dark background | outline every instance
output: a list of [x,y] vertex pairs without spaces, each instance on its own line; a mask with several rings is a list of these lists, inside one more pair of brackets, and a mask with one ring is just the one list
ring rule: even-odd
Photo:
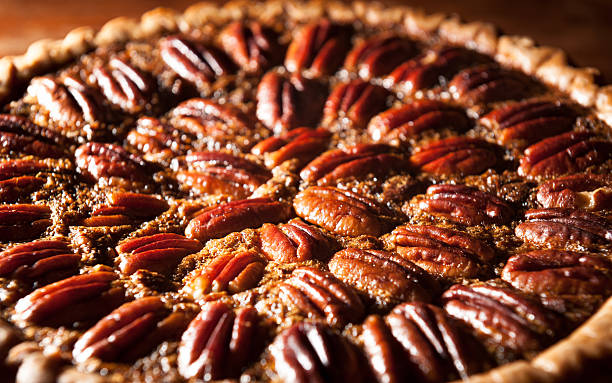
[[[541,44],[563,48],[578,66],[592,66],[600,69],[607,83],[612,82],[612,0],[416,0],[400,2],[409,5],[422,7],[431,12],[457,13],[469,21],[480,20],[489,21],[500,27],[506,34],[519,34],[531,36]],[[118,15],[138,16],[147,10],[161,5],[181,10],[198,1],[190,0],[94,0],[0,0],[0,55],[21,53],[33,41],[46,37],[59,38],[73,28],[84,25],[99,27],[107,20]],[[387,3],[401,3],[398,1],[387,1]]]

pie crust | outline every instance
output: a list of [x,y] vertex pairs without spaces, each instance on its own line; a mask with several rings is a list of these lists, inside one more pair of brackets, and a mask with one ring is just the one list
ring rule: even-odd
[[[357,20],[369,26],[403,25],[408,34],[415,39],[433,38],[484,53],[503,65],[520,70],[565,93],[582,106],[593,109],[599,118],[612,127],[612,85],[601,86],[597,84],[598,69],[592,68],[578,68],[571,66],[565,53],[557,48],[537,45],[530,37],[501,35],[492,24],[480,22],[464,22],[456,16],[440,14],[427,14],[423,10],[402,6],[389,7],[378,3],[362,2],[347,3],[320,1],[306,2],[271,0],[256,3],[245,0],[230,2],[222,6],[206,2],[195,4],[182,13],[161,7],[148,12],[139,19],[119,17],[108,22],[99,30],[87,27],[77,28],[59,40],[44,39],[31,44],[23,55],[3,57],[0,61],[0,104],[7,103],[34,77],[54,70],[99,47],[119,44],[169,33],[185,31],[202,26],[209,22],[222,24],[252,16],[264,22],[283,17],[302,22],[326,17],[333,21],[342,22]],[[609,298],[594,315],[568,336],[545,350],[529,361],[516,361],[470,377],[469,382],[554,382],[580,376],[586,366],[612,357],[612,298]],[[59,378],[59,382],[86,381],[104,381],[100,376],[68,368]],[[13,343],[12,333],[5,324],[0,323],[0,345]]]

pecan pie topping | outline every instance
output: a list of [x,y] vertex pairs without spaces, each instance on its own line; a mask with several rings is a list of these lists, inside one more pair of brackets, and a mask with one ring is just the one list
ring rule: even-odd
[[602,361],[610,359],[612,304],[612,133],[612,86],[601,86],[595,69],[572,67],[561,50],[537,45],[528,38],[501,35],[490,25],[398,6],[272,0],[263,2],[237,1],[224,5],[196,4],[182,13],[160,8],[137,18],[117,18],[97,31],[81,27],[59,41],[37,41],[24,55],[4,57],[0,61],[0,381],[86,382],[346,382],[549,381],[605,378]]

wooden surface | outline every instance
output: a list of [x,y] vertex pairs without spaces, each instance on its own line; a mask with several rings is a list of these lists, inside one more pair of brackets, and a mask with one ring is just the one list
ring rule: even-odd
[[[467,20],[483,20],[497,24],[505,33],[531,35],[538,43],[560,47],[569,53],[577,65],[597,67],[601,70],[606,82],[612,82],[612,0],[423,0],[402,2],[409,5],[422,7],[431,12],[457,13]],[[73,28],[84,25],[100,26],[109,19],[120,15],[137,16],[148,10],[158,6],[166,6],[182,11],[195,0],[104,0],[100,1],[82,0],[0,0],[0,55],[22,53],[29,43],[38,39],[49,37],[57,39]]]

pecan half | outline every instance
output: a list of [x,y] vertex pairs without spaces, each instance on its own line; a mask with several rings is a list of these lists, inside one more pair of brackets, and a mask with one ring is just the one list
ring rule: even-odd
[[188,134],[192,134],[199,138],[213,137],[214,138],[221,138],[227,135],[239,133],[252,129],[252,125],[248,117],[239,110],[230,105],[224,104],[220,104],[214,101],[200,98],[192,98],[181,103],[171,111],[171,121],[173,126]]
[[458,231],[435,226],[403,225],[392,231],[387,240],[391,245],[395,246],[395,251],[403,257],[411,261],[431,273],[449,278],[455,278],[459,277],[472,278],[487,272],[487,265],[495,256],[493,249],[484,242]]
[[513,216],[513,209],[503,200],[489,193],[483,192],[475,188],[459,185],[444,184],[442,185],[432,185],[427,190],[426,198],[418,203],[419,208],[434,215],[440,215],[452,221],[467,225],[495,224],[500,225],[509,222]]
[[115,57],[108,62],[108,68],[100,66],[93,69],[92,75],[102,92],[109,102],[117,106],[126,112],[131,113],[140,113],[151,100],[152,93],[154,90],[154,84],[151,78],[123,59]]
[[16,201],[22,197],[28,197],[33,193],[42,188],[47,181],[47,176],[56,173],[72,173],[72,165],[64,163],[48,160],[20,159],[14,159],[0,162],[0,200],[7,202],[11,202]]
[[242,230],[248,228],[256,228],[266,223],[272,223],[284,221],[290,218],[292,214],[291,207],[286,203],[275,201],[269,198],[255,198],[224,203],[205,209],[198,215],[190,221],[185,231],[187,237],[197,239],[204,243],[208,240],[214,238],[219,238],[232,232]]
[[352,382],[359,383],[367,380],[367,371],[360,365],[360,358],[355,347],[344,338],[322,325],[308,322],[301,322],[285,330],[277,336],[270,348],[271,355],[274,361],[274,368],[281,381],[302,383],[311,382]]
[[525,218],[529,220],[518,225],[514,231],[517,236],[527,242],[538,245],[563,248],[567,245],[578,243],[584,246],[591,246],[599,244],[612,244],[612,224],[606,219],[597,215],[576,209],[551,208],[549,209],[530,209],[525,214]]
[[316,227],[309,225],[298,219],[294,219],[285,224],[276,225],[268,224],[264,224],[259,231],[262,252],[271,260],[281,263],[301,262],[313,259],[325,260],[331,256],[331,241]]
[[409,39],[391,34],[385,33],[370,38],[356,45],[347,56],[344,63],[344,67],[350,71],[357,73],[363,78],[367,79],[384,75],[389,73],[403,62],[415,56],[419,52],[415,43]]
[[51,215],[51,209],[47,206],[43,205],[25,204],[15,204],[11,205],[0,205],[0,241],[16,241],[35,238],[41,234],[52,224]]
[[15,307],[14,319],[21,325],[33,324],[46,325],[78,325],[101,317],[123,302],[124,296],[123,289],[110,286],[117,277],[113,272],[100,271],[91,273],[73,276],[40,288],[18,301]]
[[124,304],[103,318],[94,326],[84,333],[75,344],[73,351],[73,356],[76,362],[83,362],[90,358],[96,358],[106,361],[132,361],[145,355],[161,342],[178,337],[186,327],[190,319],[188,315],[180,312],[170,313],[165,307],[160,297],[151,296],[138,299]]
[[322,125],[327,126],[342,119],[348,119],[357,127],[362,127],[366,125],[372,117],[386,108],[386,102],[389,95],[388,91],[380,86],[374,85],[362,80],[354,80],[348,83],[344,83],[336,86],[331,93],[326,101],[323,113]]
[[348,323],[360,321],[364,315],[365,309],[360,299],[353,290],[331,274],[312,267],[302,267],[294,270],[291,277],[278,285],[281,292],[281,299],[295,306],[308,318],[325,320],[327,324],[333,327],[337,326],[342,327]]
[[263,26],[257,22],[243,22],[237,21],[230,24],[221,31],[219,38],[222,46],[225,52],[245,71],[249,73],[256,73],[275,65],[281,61],[283,52],[282,48],[278,42],[278,35],[273,29]]
[[213,259],[207,266],[197,269],[186,277],[186,279],[183,290],[196,300],[203,298],[206,294],[226,291],[232,294],[246,290],[256,286],[259,282],[263,274],[267,261],[252,251],[244,251],[236,253],[232,253],[219,256]]
[[184,189],[188,190],[197,195],[220,194],[230,195],[235,198],[245,198],[252,194],[255,189],[264,183],[271,177],[271,173],[266,169],[247,159],[223,152],[197,152],[186,155],[185,160],[189,170],[181,170],[177,172],[177,179]]
[[213,82],[218,77],[232,73],[235,69],[234,65],[225,53],[214,47],[205,45],[201,43],[178,35],[163,38],[160,42],[160,52],[162,60],[180,77],[198,86],[201,86]]
[[300,173],[301,178],[308,183],[316,183],[321,186],[332,185],[336,184],[339,180],[349,178],[364,178],[370,174],[377,176],[383,176],[393,172],[398,172],[407,169],[407,161],[400,155],[395,152],[394,148],[383,144],[359,144],[354,146],[338,149],[331,150],[319,156],[304,167]]
[[497,65],[493,64],[491,65],[484,65],[466,69],[458,73],[449,83],[449,89],[455,98],[470,104],[485,103],[489,103],[498,101],[520,99],[529,95],[533,86],[532,81],[526,76],[516,71],[501,68]]
[[285,60],[285,67],[291,72],[297,72],[307,69],[313,76],[317,77],[331,74],[339,68],[349,48],[351,31],[349,27],[341,25],[333,24],[327,19],[324,19],[307,25],[297,32],[294,38],[288,48]]
[[318,123],[325,103],[326,91],[321,84],[313,80],[307,79],[298,74],[285,76],[276,72],[267,72],[262,78],[258,86],[256,96],[257,100],[256,113],[257,118],[268,128],[278,134],[301,126],[312,127]]
[[368,126],[368,134],[376,142],[382,141],[392,143],[401,143],[427,130],[441,130],[447,128],[462,132],[470,128],[470,122],[464,111],[454,106],[439,101],[427,100],[419,100],[398,108],[393,108],[379,114],[372,118]]
[[271,137],[260,142],[252,148],[251,153],[258,155],[264,155],[264,160],[267,167],[272,168],[286,161],[294,159],[298,161],[296,165],[299,169],[327,148],[331,137],[331,133],[323,128],[313,129],[304,127],[294,129],[279,136]]
[[66,154],[64,149],[56,143],[62,140],[53,131],[46,129],[34,124],[25,118],[11,115],[0,114],[0,153],[12,155],[15,154],[25,154],[34,155],[43,158],[58,158],[62,157]]
[[612,176],[608,175],[582,174],[577,174],[559,178],[545,182],[538,187],[537,198],[538,202],[546,208],[579,208],[591,210],[599,210],[612,208]]
[[460,70],[481,63],[491,62],[490,58],[473,50],[459,47],[445,47],[438,51],[432,52],[427,56],[409,60],[396,67],[390,75],[385,78],[385,81],[399,87],[403,92],[410,93],[426,88],[431,88],[435,86],[444,84]]
[[375,250],[364,250],[353,248],[348,248],[338,252],[333,256],[328,265],[330,270],[334,275],[366,296],[378,306],[384,307],[390,304],[405,301],[429,301],[432,296],[432,291],[435,286],[431,277],[415,264],[391,252]]
[[367,235],[378,236],[389,230],[398,217],[397,213],[371,199],[352,192],[330,187],[322,187],[314,186],[308,188],[296,195],[294,202],[294,208],[298,216],[336,234],[351,236]]
[[164,233],[131,239],[122,243],[115,248],[122,258],[120,265],[121,271],[126,274],[132,274],[141,269],[144,269],[161,273],[166,274],[172,271],[185,256],[195,253],[201,250],[203,246],[200,242],[194,239],[189,239],[181,235],[172,233]]
[[251,307],[245,307],[234,311],[224,303],[212,302],[204,305],[201,312],[189,325],[188,329],[183,333],[178,351],[178,368],[181,375],[188,379],[195,378],[207,381],[238,377],[247,364],[255,359],[262,348],[262,329],[259,323],[257,311]]
[[80,224],[90,227],[127,225],[147,219],[153,218],[168,210],[169,206],[166,201],[158,196],[138,193],[120,192],[116,192],[108,195],[107,200],[108,205],[103,206],[94,210],[88,218],[84,219]]
[[577,115],[574,109],[559,101],[554,102],[550,101],[529,100],[522,102],[508,105],[494,110],[481,118],[481,122],[495,130],[499,130],[497,137],[500,144],[507,144],[515,141],[519,141],[523,144],[530,144],[551,136],[566,132],[572,129]]
[[549,177],[571,173],[581,172],[591,166],[600,164],[612,158],[612,142],[595,139],[592,134],[585,132],[569,132],[547,138],[525,149],[523,158],[521,158],[518,174],[522,176],[538,176]]
[[47,110],[51,119],[66,125],[77,125],[83,122],[93,123],[102,119],[104,112],[101,108],[102,103],[99,100],[99,95],[80,80],[75,77],[68,76],[60,80],[54,79],[48,76],[34,78],[30,83],[27,89],[28,95],[36,100],[43,108]]
[[92,181],[96,181],[105,178],[117,177],[135,181],[143,181],[149,179],[149,170],[145,161],[139,157],[126,151],[123,147],[113,144],[107,144],[94,142],[90,142],[80,146],[75,152],[76,165],[81,173],[87,178]]
[[588,294],[598,294],[608,296],[612,291],[612,262],[607,258],[594,254],[557,250],[538,250],[516,255],[510,258],[503,269],[501,278],[517,288],[528,293],[545,294],[581,295]]
[[497,162],[497,157],[495,148],[492,144],[480,139],[464,137],[452,137],[432,142],[418,148],[410,158],[411,165],[425,172],[437,175],[451,175],[453,174],[462,175],[480,174],[485,170],[494,167]]
[[154,162],[159,162],[165,165],[169,163],[172,158],[185,154],[196,145],[197,135],[179,129],[168,124],[164,124],[155,118],[149,117],[140,117],[136,122],[136,127],[129,132],[126,138],[127,143],[142,155],[144,159]]
[[445,310],[452,317],[463,322],[474,331],[474,333],[493,348],[506,348],[520,355],[527,355],[542,349],[550,343],[559,327],[559,323],[556,317],[539,303],[529,299],[510,289],[481,284],[469,286],[454,285],[442,295]]
[[418,302],[399,304],[384,320],[375,314],[365,320],[361,336],[368,360],[378,382],[400,382],[414,379],[425,382],[440,382],[453,380],[459,378],[465,379],[470,375],[483,370],[486,365],[486,354],[475,340],[457,327],[444,311],[435,306]]
[[35,281],[39,284],[44,284],[75,273],[77,272],[81,258],[70,249],[66,241],[59,239],[52,239],[50,240],[40,240],[17,245],[0,252],[0,276],[5,277],[10,276],[14,278]]

